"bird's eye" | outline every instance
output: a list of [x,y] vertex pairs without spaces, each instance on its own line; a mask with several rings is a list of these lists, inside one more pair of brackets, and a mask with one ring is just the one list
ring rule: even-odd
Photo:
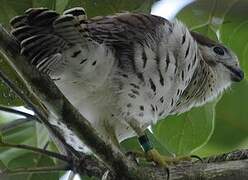
[[220,55],[224,55],[225,53],[224,49],[218,46],[216,46],[216,48],[215,46],[213,50],[216,54]]

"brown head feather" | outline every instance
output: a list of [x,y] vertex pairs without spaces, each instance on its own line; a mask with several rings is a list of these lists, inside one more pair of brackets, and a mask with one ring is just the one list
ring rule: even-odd
[[219,44],[219,43],[212,40],[196,32],[190,31],[192,32],[190,32],[192,36],[197,42],[198,43],[205,46],[211,47],[216,45]]

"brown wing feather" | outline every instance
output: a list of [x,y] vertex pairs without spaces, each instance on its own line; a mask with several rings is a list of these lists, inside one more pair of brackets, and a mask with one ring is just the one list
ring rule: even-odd
[[104,43],[108,45],[128,45],[132,42],[144,42],[148,34],[153,38],[156,38],[158,25],[159,26],[166,24],[170,27],[171,26],[170,22],[165,19],[161,17],[150,15],[134,13],[125,13],[121,14],[118,14],[114,16],[99,17],[91,19],[88,21],[85,29],[89,32],[89,36],[94,40],[100,43]]

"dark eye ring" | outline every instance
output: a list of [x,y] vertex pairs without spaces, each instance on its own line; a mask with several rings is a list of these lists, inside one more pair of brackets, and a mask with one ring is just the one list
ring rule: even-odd
[[225,53],[224,49],[218,46],[217,46],[213,48],[213,50],[216,54],[220,55],[224,55]]

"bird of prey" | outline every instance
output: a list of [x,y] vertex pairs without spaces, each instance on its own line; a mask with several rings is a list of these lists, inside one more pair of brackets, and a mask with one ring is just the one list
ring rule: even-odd
[[[84,9],[79,7],[67,10],[61,15],[52,10],[45,8],[36,8],[27,10],[24,15],[15,17],[11,22],[12,33],[21,45],[21,53],[40,71],[48,74],[65,96],[91,124],[98,132],[103,140],[118,148],[121,141],[132,136],[137,136],[142,147],[147,155],[156,156],[157,152],[152,146],[145,133],[145,129],[159,120],[173,114],[181,113],[189,110],[193,107],[202,105],[214,99],[234,81],[241,81],[244,75],[239,65],[238,58],[229,48],[198,33],[190,31],[184,24],[177,20],[169,21],[161,17],[139,13],[121,13],[109,16],[87,18]],[[83,144],[66,125],[56,121],[51,122],[61,129],[67,142],[78,151],[82,151]],[[166,164],[166,161],[158,160],[157,164]]]

